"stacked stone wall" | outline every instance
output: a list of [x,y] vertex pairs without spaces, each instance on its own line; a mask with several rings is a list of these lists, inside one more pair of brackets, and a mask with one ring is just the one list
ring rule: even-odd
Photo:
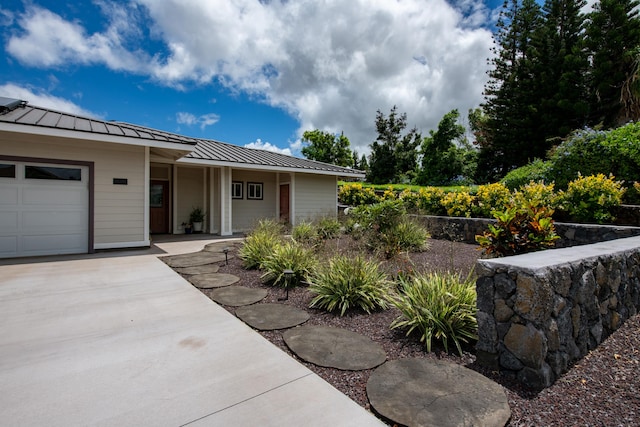
[[627,319],[637,313],[640,306],[640,236],[608,242],[571,248],[556,249],[504,258],[477,261],[477,295],[479,338],[477,345],[477,357],[479,362],[516,378],[529,387],[546,388],[573,365],[598,345]]
[[[556,231],[560,238],[556,243],[556,248],[562,248],[595,243],[640,235],[640,227],[611,225],[583,224],[555,222]],[[477,218],[469,218],[419,215],[415,217],[430,233],[433,238],[438,239],[452,240],[475,244],[475,236],[482,234],[488,230],[488,225],[497,222],[493,219]]]

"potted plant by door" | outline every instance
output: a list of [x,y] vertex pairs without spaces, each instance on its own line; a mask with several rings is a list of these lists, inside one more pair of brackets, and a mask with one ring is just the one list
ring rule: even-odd
[[182,222],[182,226],[184,230],[185,234],[191,234],[192,232],[192,225],[189,223]]
[[190,214],[189,222],[192,224],[194,232],[202,232],[203,222],[205,214],[201,208],[195,206]]

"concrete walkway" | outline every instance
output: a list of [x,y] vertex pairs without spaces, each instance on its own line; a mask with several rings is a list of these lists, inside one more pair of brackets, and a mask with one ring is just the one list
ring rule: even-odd
[[1,262],[0,270],[0,425],[57,426],[103,425],[108,426],[179,426],[183,425],[222,426],[380,426],[380,421],[206,297],[157,258],[158,253],[174,254],[197,251],[210,241],[160,242],[153,250]]

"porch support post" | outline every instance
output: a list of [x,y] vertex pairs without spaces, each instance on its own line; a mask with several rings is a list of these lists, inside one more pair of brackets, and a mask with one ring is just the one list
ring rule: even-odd
[[144,233],[143,240],[146,245],[150,245],[150,147],[145,147],[144,172],[144,221],[143,219]]
[[232,171],[230,167],[222,167],[220,171],[220,206],[221,210],[220,215],[221,220],[220,231],[220,235],[225,236],[232,235],[232,200],[231,193]]

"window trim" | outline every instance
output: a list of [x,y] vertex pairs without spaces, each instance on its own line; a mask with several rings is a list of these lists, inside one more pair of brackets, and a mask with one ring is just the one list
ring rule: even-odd
[[242,199],[244,198],[243,191],[244,183],[241,181],[232,181],[231,190],[232,199]]
[[[263,200],[264,198],[263,183],[259,182],[247,182],[247,200]],[[255,194],[259,192],[259,196]],[[253,190],[253,196],[252,193],[252,188]]]

